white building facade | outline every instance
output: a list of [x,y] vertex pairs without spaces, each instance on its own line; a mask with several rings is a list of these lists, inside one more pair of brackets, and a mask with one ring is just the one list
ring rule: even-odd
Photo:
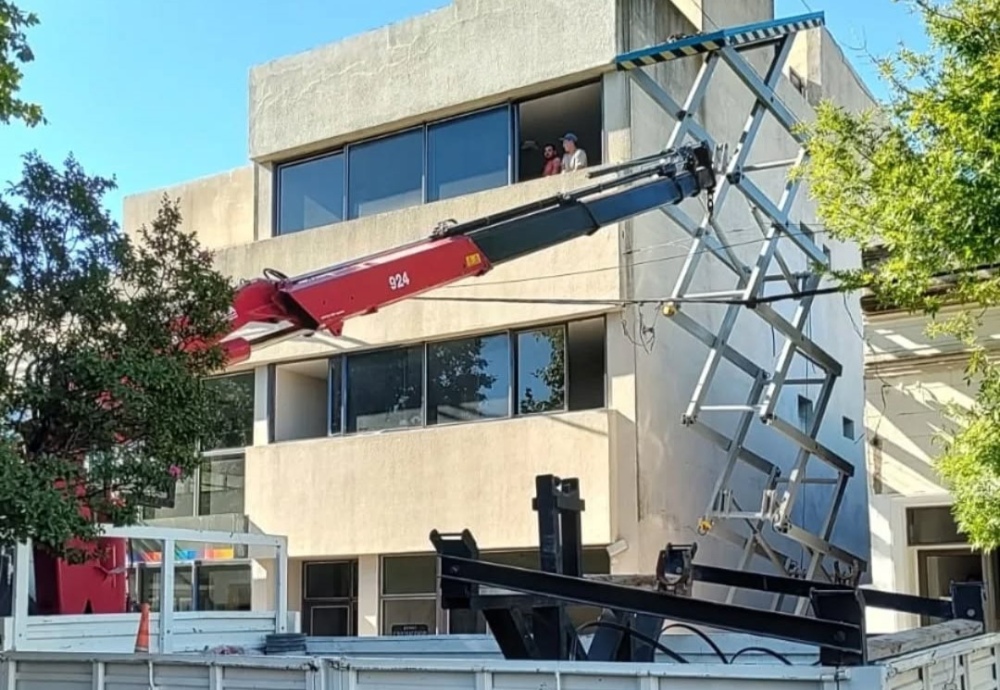
[[[326,635],[391,634],[406,625],[430,632],[481,632],[484,623],[469,614],[440,611],[429,532],[471,529],[488,558],[532,566],[537,550],[537,519],[530,506],[536,474],[579,478],[586,507],[583,517],[586,569],[591,572],[651,572],[664,543],[700,540],[699,560],[733,565],[740,551],[696,530],[728,453],[681,422],[706,357],[706,346],[670,323],[657,299],[669,295],[684,267],[690,236],[657,212],[498,267],[487,275],[432,292],[444,301],[411,300],[348,322],[341,337],[322,334],[262,348],[233,371],[254,398],[254,416],[229,448],[211,450],[200,475],[180,489],[176,507],[149,514],[150,519],[281,533],[289,538],[289,608],[301,611],[304,631]],[[259,276],[266,267],[293,275],[422,239],[443,219],[469,220],[589,183],[586,170],[545,177],[541,150],[572,131],[594,167],[655,152],[665,145],[675,124],[614,63],[616,56],[682,35],[773,18],[772,2],[613,0],[456,0],[444,9],[252,69],[250,77],[249,165],[219,175],[127,198],[124,221],[129,230],[152,218],[164,193],[180,199],[185,227],[196,232],[224,272],[239,279]],[[870,552],[864,448],[858,441],[864,408],[862,339],[844,336],[861,317],[857,301],[817,297],[806,331],[843,366],[818,438],[854,468],[831,540],[866,561]],[[861,109],[872,101],[828,33],[818,28],[798,35],[777,89],[784,107],[806,120],[821,97]],[[267,595],[268,563],[208,552],[194,555],[177,596],[188,606],[245,606]],[[737,94],[737,79],[720,68],[696,117],[718,142],[736,145],[753,100]],[[773,329],[740,316],[729,345],[768,368],[780,356],[781,340]],[[745,204],[732,203],[716,219],[730,230],[728,249],[752,265],[762,234]],[[787,470],[796,461],[795,448],[772,429],[756,423],[745,445]],[[653,78],[680,100],[699,74],[693,59],[656,67]],[[779,414],[806,425],[820,387],[806,382],[777,400]],[[796,147],[768,123],[760,129],[758,160],[795,158]],[[819,520],[821,483],[803,487],[797,515],[806,522]],[[751,384],[721,369],[712,398],[743,396]],[[846,268],[860,261],[856,248],[823,241],[832,263]],[[759,477],[732,479],[751,505],[767,498]],[[697,281],[700,289],[718,289],[722,273],[706,266]],[[784,172],[764,173],[757,184],[780,196]],[[804,191],[797,212],[804,221],[814,218]],[[155,553],[141,580],[155,581]],[[696,216],[703,200],[681,206]],[[723,312],[703,311],[717,326]],[[448,367],[468,361],[461,377]]]
[[[951,406],[970,407],[976,396],[975,380],[970,385],[965,374],[968,352],[964,344],[949,336],[932,337],[927,333],[928,317],[891,310],[877,311],[871,308],[866,315],[866,334],[868,342],[866,423],[869,471],[871,486],[872,564],[873,583],[880,588],[932,597],[949,597],[951,581],[985,581],[990,599],[990,615],[996,616],[997,553],[983,554],[971,548],[965,536],[959,532],[952,514],[953,498],[935,468],[945,436],[958,428]],[[881,631],[901,630],[919,624],[917,617],[902,613],[874,612],[871,624]],[[990,351],[996,350],[996,334],[1000,332],[1000,313],[987,311],[979,332],[979,342]],[[939,318],[946,319],[954,310],[945,309]]]

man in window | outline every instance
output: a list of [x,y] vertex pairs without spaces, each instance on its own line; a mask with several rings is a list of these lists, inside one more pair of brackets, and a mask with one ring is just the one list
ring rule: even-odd
[[578,147],[576,134],[568,133],[562,137],[561,142],[564,152],[562,159],[561,167],[564,172],[569,172],[584,169],[587,165],[587,156],[585,150]]
[[543,151],[543,155],[545,160],[545,164],[543,170],[543,176],[547,176],[556,175],[560,173],[562,169],[562,163],[553,144],[545,144]]

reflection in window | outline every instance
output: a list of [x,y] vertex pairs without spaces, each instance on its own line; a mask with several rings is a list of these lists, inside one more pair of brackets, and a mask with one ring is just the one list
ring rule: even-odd
[[[251,609],[251,569],[249,564],[243,563],[222,565],[198,563],[194,565],[179,565],[175,567],[174,584],[174,611],[246,611]],[[160,611],[161,602],[162,570],[158,567],[139,566],[138,571],[138,603],[148,602],[152,611]]]
[[197,569],[198,589],[197,611],[251,611],[251,571],[249,566],[214,565],[210,566],[199,565]]
[[439,123],[428,128],[428,179],[427,202],[455,197],[505,185],[509,181],[510,140],[511,136],[510,117],[508,109],[504,107]]
[[423,366],[423,347],[417,346],[348,357],[347,363],[347,431],[353,432],[418,426],[422,426]]
[[242,452],[239,456],[205,459],[199,469],[199,515],[238,514],[244,513],[244,470],[245,460]]
[[345,174],[344,155],[340,153],[291,165],[281,166],[278,170],[278,234],[286,234],[343,221],[344,212],[344,184]]
[[423,153],[424,133],[421,128],[373,141],[351,146],[348,153],[350,173],[348,183],[349,217],[354,218],[396,210],[421,203],[423,198],[424,157]]
[[175,486],[174,502],[172,506],[156,507],[143,507],[143,518],[147,520],[178,517],[189,517],[195,515],[195,479],[193,474],[179,480]]
[[224,448],[243,448],[253,444],[253,439],[255,375],[253,371],[209,378],[204,382],[215,389],[222,399],[222,407],[219,411],[218,427],[209,437],[202,440],[202,450],[206,451]]
[[558,326],[519,333],[517,337],[518,358],[517,363],[518,397],[518,409],[521,415],[565,409],[565,327]]
[[432,424],[502,417],[509,415],[509,379],[510,361],[509,340],[506,334],[472,338],[428,345],[428,399],[427,424]]

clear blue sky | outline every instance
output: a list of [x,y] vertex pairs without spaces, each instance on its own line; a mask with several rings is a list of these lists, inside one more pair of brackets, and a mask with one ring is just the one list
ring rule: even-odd
[[[121,196],[231,169],[247,163],[247,77],[250,66],[327,43],[448,4],[448,0],[114,0],[19,0],[21,8],[36,12],[42,21],[29,35],[37,58],[26,70],[23,96],[41,103],[51,124],[30,130],[15,126],[0,129],[0,182],[17,178],[20,166],[19,154],[34,149],[50,160],[59,160],[72,151],[90,173],[116,176],[120,189],[106,201],[117,218],[120,214]],[[808,10],[825,10],[829,27],[875,93],[882,92],[860,48],[881,56],[902,40],[916,47],[924,46],[921,28],[904,6],[890,0],[775,0],[777,16],[800,14]]]

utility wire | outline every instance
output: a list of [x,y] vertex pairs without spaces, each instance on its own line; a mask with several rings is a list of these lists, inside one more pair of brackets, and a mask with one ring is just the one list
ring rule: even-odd
[[782,293],[748,299],[737,298],[689,297],[664,297],[637,299],[595,299],[573,298],[532,298],[455,296],[457,297],[412,297],[411,300],[486,303],[603,306],[640,306],[674,304],[711,304],[745,306],[752,307],[758,305],[800,299],[804,297],[843,293],[846,289],[840,285],[830,287]]
[[[494,285],[505,285],[525,283],[544,280],[550,280],[609,271],[617,271],[622,269],[622,264],[604,267],[537,276],[494,281],[477,281],[474,287],[482,287]],[[684,260],[690,255],[700,255],[713,252],[713,248],[703,247],[692,252],[687,250],[685,253],[631,262],[632,267]],[[645,247],[635,248],[623,253],[627,256],[662,248],[676,246],[693,239],[689,235],[673,240]],[[731,249],[758,244],[767,241],[762,235],[752,239],[738,242],[723,243],[719,242],[718,247],[724,249]],[[761,232],[759,227],[726,228],[727,234],[754,231],[759,234]],[[467,286],[450,285],[442,287],[442,290],[468,289]],[[831,232],[825,229],[812,231],[814,235],[823,235]]]

